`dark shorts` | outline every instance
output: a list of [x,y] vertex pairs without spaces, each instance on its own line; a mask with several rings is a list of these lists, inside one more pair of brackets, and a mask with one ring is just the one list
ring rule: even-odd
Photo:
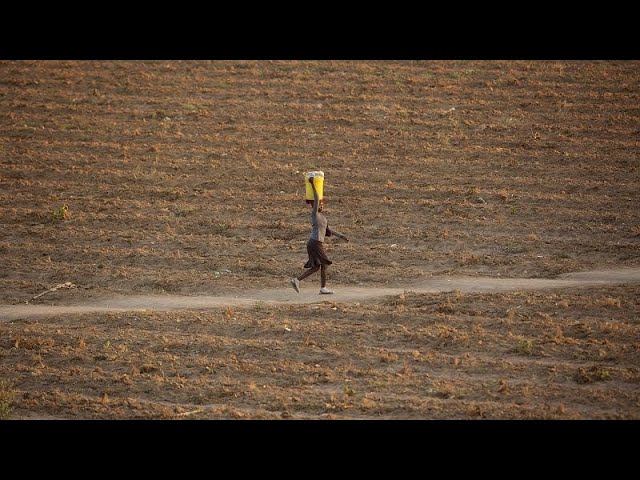
[[331,265],[332,261],[328,258],[325,252],[323,242],[312,240],[307,241],[307,250],[309,258],[307,262],[305,263],[304,268],[310,268],[324,264],[325,265]]

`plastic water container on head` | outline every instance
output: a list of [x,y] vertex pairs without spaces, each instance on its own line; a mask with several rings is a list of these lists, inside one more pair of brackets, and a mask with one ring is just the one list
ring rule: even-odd
[[309,182],[309,178],[313,177],[316,190],[318,194],[319,200],[323,200],[323,194],[324,172],[317,170],[319,171],[312,171],[304,173],[305,179],[305,185],[306,203],[313,204],[314,200],[313,191],[311,186]]

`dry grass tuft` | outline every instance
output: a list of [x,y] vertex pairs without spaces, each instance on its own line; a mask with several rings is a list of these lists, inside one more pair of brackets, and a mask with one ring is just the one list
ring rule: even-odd
[[11,381],[0,379],[0,420],[5,420],[9,418],[13,410],[12,405],[15,400],[16,396],[14,385]]

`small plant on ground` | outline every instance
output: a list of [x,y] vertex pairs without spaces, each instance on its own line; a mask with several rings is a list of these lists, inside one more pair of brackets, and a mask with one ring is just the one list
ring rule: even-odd
[[16,394],[13,383],[4,379],[0,379],[0,420],[4,420],[8,419],[13,410],[12,405],[15,399]]
[[600,366],[593,366],[589,368],[579,368],[577,372],[574,374],[573,378],[577,383],[582,384],[587,384],[594,383],[600,381],[605,381],[610,379],[610,375],[609,371],[605,368]]
[[69,209],[68,205],[65,204],[61,206],[54,209],[53,208],[52,215],[52,220],[55,224],[55,222],[59,222],[67,220],[70,218]]
[[533,344],[532,340],[526,339],[520,339],[518,344],[515,349],[516,352],[523,355],[527,355],[529,356],[533,354]]

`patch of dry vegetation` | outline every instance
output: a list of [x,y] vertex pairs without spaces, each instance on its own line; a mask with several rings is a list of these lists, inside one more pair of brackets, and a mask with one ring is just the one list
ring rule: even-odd
[[[408,292],[380,303],[342,304],[328,301],[314,305],[229,307],[209,311],[68,316],[32,322],[20,321],[0,324],[1,377],[13,382],[20,397],[14,408],[16,417],[105,418],[321,419],[332,418],[460,419],[485,418],[631,419],[640,417],[640,373],[638,287],[623,286],[562,291],[489,294],[416,294]],[[621,299],[611,306],[606,298]]]

